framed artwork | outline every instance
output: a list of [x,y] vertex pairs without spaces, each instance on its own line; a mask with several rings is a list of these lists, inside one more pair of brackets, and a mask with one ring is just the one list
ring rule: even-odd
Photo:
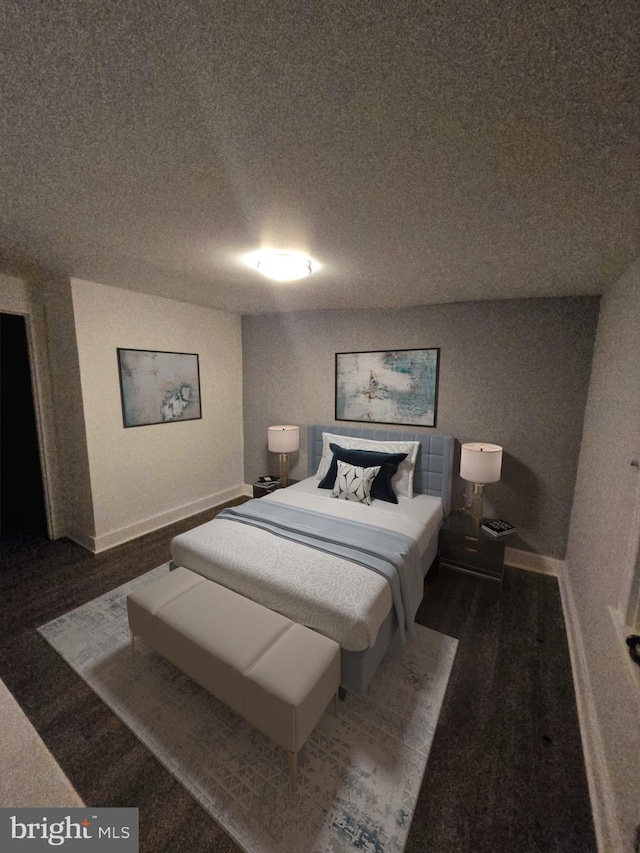
[[199,359],[197,354],[117,348],[123,422],[125,428],[198,419],[202,418],[200,394]]
[[436,427],[440,348],[367,352],[335,353],[335,420],[358,421],[429,427]]

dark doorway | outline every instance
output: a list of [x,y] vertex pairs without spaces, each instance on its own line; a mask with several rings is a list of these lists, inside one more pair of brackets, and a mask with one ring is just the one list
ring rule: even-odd
[[5,545],[9,539],[33,535],[47,537],[47,522],[32,388],[25,318],[20,315],[0,313],[0,538]]

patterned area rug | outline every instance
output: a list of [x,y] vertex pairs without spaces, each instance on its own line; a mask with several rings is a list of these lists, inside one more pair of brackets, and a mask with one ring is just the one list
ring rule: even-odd
[[352,849],[386,853],[403,851],[456,651],[457,640],[417,625],[416,636],[403,647],[397,644],[386,655],[364,697],[349,696],[340,706],[338,719],[328,709],[300,753],[297,793],[288,791],[288,760],[285,752],[168,663],[138,642],[135,659],[131,657],[126,609],[126,594],[168,570],[169,565],[160,567],[41,627],[39,632],[186,789],[247,853],[341,853]]

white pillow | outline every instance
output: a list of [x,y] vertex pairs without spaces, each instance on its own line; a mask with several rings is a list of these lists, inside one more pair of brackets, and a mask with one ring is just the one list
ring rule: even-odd
[[338,460],[337,467],[337,477],[332,492],[333,497],[371,505],[371,490],[373,481],[379,472],[381,466],[366,467],[355,466]]
[[398,469],[391,482],[396,495],[413,498],[413,482],[415,465],[420,445],[420,441],[390,441],[374,440],[334,434],[323,432],[323,448],[321,460],[315,476],[316,480],[321,481],[326,474],[332,461],[333,454],[330,448],[332,442],[344,448],[352,449],[373,450],[386,453],[408,453],[407,458],[399,465]]

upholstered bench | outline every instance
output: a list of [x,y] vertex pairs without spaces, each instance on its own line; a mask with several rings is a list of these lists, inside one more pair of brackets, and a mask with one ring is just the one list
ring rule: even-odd
[[210,580],[181,567],[132,592],[126,599],[133,652],[138,638],[289,752],[290,788],[296,789],[297,755],[333,697],[337,713],[337,693],[340,681],[340,648],[337,643]]

